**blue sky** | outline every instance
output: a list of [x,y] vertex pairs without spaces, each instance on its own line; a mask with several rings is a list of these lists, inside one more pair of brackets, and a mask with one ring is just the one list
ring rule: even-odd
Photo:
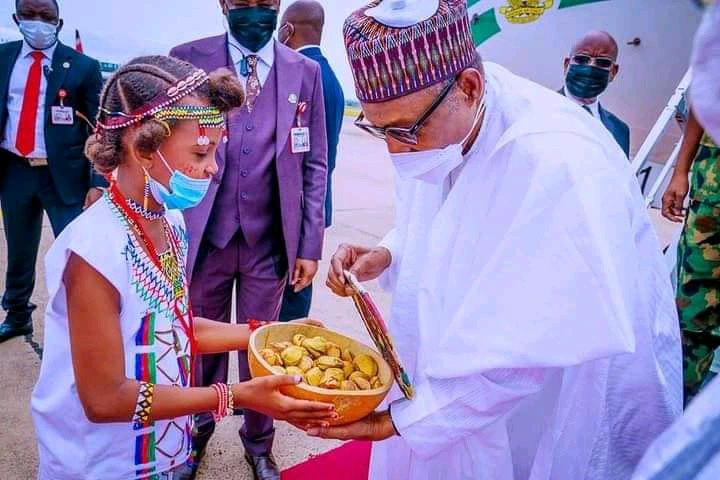
[[[80,30],[86,53],[101,60],[121,62],[141,54],[158,53],[166,54],[172,46],[195,39],[224,32],[223,19],[217,0],[59,0],[61,10],[66,26],[61,35],[61,41],[73,46],[75,27]],[[326,10],[326,27],[323,42],[323,48],[349,97],[354,98],[351,75],[344,52],[341,34],[343,21],[351,12],[368,2],[364,0],[319,0]],[[0,27],[15,28],[11,17],[14,10],[14,1],[6,0],[0,3]],[[282,7],[289,5],[292,0],[283,0]]]

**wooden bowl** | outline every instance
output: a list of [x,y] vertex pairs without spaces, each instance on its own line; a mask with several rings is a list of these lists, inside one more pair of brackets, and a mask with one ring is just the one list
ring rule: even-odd
[[390,367],[380,354],[362,343],[328,329],[294,323],[276,323],[259,328],[250,336],[248,352],[249,366],[252,377],[273,375],[271,367],[258,352],[275,342],[290,341],[295,334],[302,334],[308,337],[322,336],[327,340],[335,343],[342,349],[349,349],[354,355],[367,354],[373,357],[378,365],[378,375],[383,385],[381,388],[363,391],[346,391],[325,389],[304,384],[282,387],[283,394],[299,399],[333,403],[340,418],[328,422],[332,425],[341,425],[351,423],[361,419],[373,412],[382,402],[387,395],[394,381]]

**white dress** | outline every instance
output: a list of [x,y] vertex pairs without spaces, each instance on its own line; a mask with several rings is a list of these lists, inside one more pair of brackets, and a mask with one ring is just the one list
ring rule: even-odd
[[[637,182],[624,155],[608,132],[583,110],[556,93],[514,75],[497,65],[487,64],[487,112],[479,138],[455,175],[452,190],[418,181],[397,181],[397,215],[395,228],[382,243],[392,251],[393,263],[381,280],[393,293],[390,329],[416,390],[415,400],[392,403],[392,416],[402,436],[373,445],[371,480],[541,480],[628,479],[647,446],[682,412],[680,335],[673,294],[657,239],[647,216]],[[401,398],[395,388],[388,399]]]
[[[124,218],[106,195],[70,224],[56,240],[45,259],[49,300],[45,318],[44,354],[39,379],[32,395],[32,413],[38,441],[40,462],[38,478],[42,480],[122,480],[153,477],[186,462],[190,451],[191,417],[182,417],[167,421],[157,421],[149,427],[137,429],[132,423],[93,424],[86,417],[77,392],[71,356],[66,303],[66,292],[62,279],[70,253],[78,255],[111,283],[119,294],[121,305],[120,323],[127,377],[162,385],[170,385],[183,388],[189,386],[189,343],[173,312],[173,289],[147,256],[134,236],[130,234]],[[187,248],[187,239],[182,215],[176,211],[169,211],[166,216],[180,245],[180,265],[184,267]],[[180,307],[187,316],[187,308]]]

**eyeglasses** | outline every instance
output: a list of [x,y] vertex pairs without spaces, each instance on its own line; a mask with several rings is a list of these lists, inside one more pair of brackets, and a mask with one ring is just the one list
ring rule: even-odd
[[392,127],[383,128],[364,122],[364,114],[362,111],[354,123],[357,127],[379,139],[384,140],[389,136],[402,143],[410,145],[417,145],[418,141],[417,134],[429,118],[446,98],[455,84],[454,78],[443,90],[441,93],[410,128]]
[[589,55],[581,54],[577,54],[572,57],[572,63],[580,65],[593,65],[601,69],[610,70],[615,64],[614,60],[610,58],[606,57],[593,57]]

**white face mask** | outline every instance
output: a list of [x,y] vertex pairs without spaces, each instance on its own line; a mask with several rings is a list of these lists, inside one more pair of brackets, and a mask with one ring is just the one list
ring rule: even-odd
[[57,41],[58,29],[58,25],[56,25],[40,21],[20,20],[19,23],[19,28],[26,42],[33,48],[39,50],[44,50],[53,46]]
[[407,179],[411,178],[438,185],[443,183],[450,174],[454,170],[462,164],[464,147],[477,126],[485,110],[485,95],[483,97],[477,111],[469,132],[460,143],[450,145],[442,149],[437,149],[414,152],[390,154],[391,160],[396,171],[400,178]]

